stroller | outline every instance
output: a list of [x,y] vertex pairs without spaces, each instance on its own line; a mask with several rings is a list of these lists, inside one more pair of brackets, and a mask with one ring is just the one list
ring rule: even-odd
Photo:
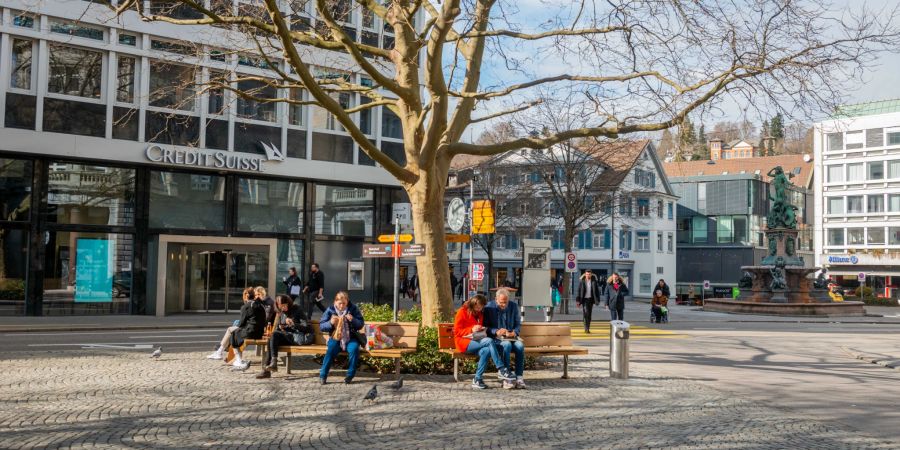
[[[669,312],[667,307],[668,297],[664,296],[660,290],[656,290],[653,298],[651,302],[650,317],[650,323],[668,323],[668,318]],[[654,310],[657,308],[660,309],[659,319],[657,321],[657,315]]]

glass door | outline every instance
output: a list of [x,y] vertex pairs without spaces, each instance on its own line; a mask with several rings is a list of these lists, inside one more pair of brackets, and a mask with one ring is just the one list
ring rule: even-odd
[[[232,309],[239,309],[242,304],[242,292],[246,287],[267,286],[269,268],[268,251],[265,247],[257,247],[243,246],[232,250],[228,259],[229,263],[227,268],[229,293],[228,300],[228,307]],[[272,291],[269,296],[275,296]]]
[[228,246],[220,244],[173,244],[169,246],[166,271],[166,298],[167,312],[189,311],[204,312],[226,312],[238,310],[242,305],[242,292],[246,287],[267,286],[269,269],[268,246]]

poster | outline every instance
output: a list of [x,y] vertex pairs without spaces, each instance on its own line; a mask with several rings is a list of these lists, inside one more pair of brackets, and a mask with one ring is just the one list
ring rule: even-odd
[[109,240],[101,239],[78,238],[76,245],[75,292],[75,302],[112,302],[112,286],[113,274],[111,266],[110,244]]
[[364,262],[360,261],[348,261],[348,277],[347,282],[348,290],[364,290]]
[[550,262],[551,240],[524,239],[523,244],[523,274],[522,305],[531,307],[552,305],[552,300],[550,286]]

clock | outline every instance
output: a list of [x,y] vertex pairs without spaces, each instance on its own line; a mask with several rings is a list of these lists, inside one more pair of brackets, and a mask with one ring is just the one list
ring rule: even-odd
[[452,199],[448,205],[446,217],[446,223],[453,232],[459,232],[462,228],[465,222],[466,216],[466,209],[464,201],[458,197]]

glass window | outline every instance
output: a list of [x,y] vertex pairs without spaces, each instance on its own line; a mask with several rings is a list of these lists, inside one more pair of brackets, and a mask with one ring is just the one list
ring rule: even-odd
[[864,228],[847,228],[847,241],[848,245],[860,245],[864,244]]
[[663,232],[657,232],[657,250],[658,252],[662,252],[664,248],[664,241]]
[[691,225],[692,235],[692,243],[707,243],[707,218],[704,216],[693,216]]
[[667,252],[671,253],[672,252],[674,251],[674,233],[670,232],[667,235]]
[[129,310],[132,284],[133,235],[60,231],[49,233],[46,248],[43,293],[43,315],[108,314],[127,314]]
[[871,195],[867,196],[867,211],[870,213],[880,213],[884,212],[884,196],[879,194],[880,195]]
[[130,103],[134,102],[136,58],[128,56],[119,56],[117,64],[117,94],[116,98],[117,102]]
[[900,132],[889,132],[891,133],[887,133],[887,137],[888,145],[896,145],[900,144]]
[[873,245],[885,244],[885,227],[871,227],[867,229],[867,240],[868,244]]
[[[367,108],[359,111],[359,124],[360,130],[365,134],[370,136],[373,132],[372,121],[373,117],[372,112],[372,108]],[[360,104],[365,105],[370,103],[373,101],[368,97],[364,96],[360,96]]]
[[839,150],[843,150],[843,133],[839,132],[835,133],[827,133],[828,145],[828,150],[831,151]]
[[844,201],[843,197],[827,197],[828,211],[829,214],[844,214]]
[[749,238],[748,221],[747,217],[743,216],[732,216],[733,226],[733,242],[738,243],[745,244],[749,244]]
[[382,106],[382,136],[398,139],[403,139],[402,126],[399,117],[395,114],[386,106]]
[[16,89],[31,90],[32,64],[32,41],[20,39],[12,39],[10,87]]
[[[304,106],[299,104],[288,104],[288,113],[289,115],[288,120],[290,125],[301,126],[303,125],[303,114]],[[289,90],[290,94],[290,99],[299,102],[303,101],[304,95],[304,90],[299,88],[292,88]]]
[[[0,228],[0,316],[21,316],[25,314],[25,309],[28,251],[28,234],[26,230]],[[2,176],[3,168],[7,160],[0,159],[0,176]],[[5,192],[5,181],[0,181],[0,192]],[[5,198],[0,200],[0,206],[7,202]]]
[[892,161],[887,161],[888,171],[887,177],[893,179],[900,178],[900,160],[894,160]]
[[132,46],[137,46],[137,36],[133,35],[121,33],[118,36],[118,40],[119,44],[123,45]]
[[210,71],[209,76],[209,84],[207,87],[207,113],[214,115],[220,115],[224,113],[226,108],[225,95],[225,89],[221,86],[229,84],[228,76],[224,72]]
[[[276,273],[280,276],[287,276],[288,270],[292,267],[296,268],[298,274],[302,279],[305,273],[304,252],[304,240],[299,240],[278,239],[276,251],[277,261]],[[281,282],[277,282],[276,294],[288,294],[286,285]]]
[[149,95],[149,106],[189,111],[194,110],[195,82],[195,69],[191,67],[172,64],[156,61],[151,61],[150,66]]
[[868,180],[879,180],[884,178],[884,166],[882,161],[868,163]]
[[225,177],[215,175],[182,173],[159,171],[151,171],[149,222],[150,228],[175,229],[194,229],[220,231],[224,229],[225,215]]
[[[27,160],[0,158],[0,221],[29,221],[29,213],[31,205],[32,162]],[[2,273],[0,273],[0,279],[2,279]]]
[[53,93],[99,99],[101,95],[101,82],[103,70],[103,53],[79,48],[71,47],[54,43],[49,43],[49,59],[48,92]]
[[647,198],[636,198],[637,210],[637,217],[649,217],[650,213],[650,200]]
[[853,164],[847,164],[847,181],[860,181],[864,180],[864,170],[863,163],[855,163]]
[[276,126],[235,122],[234,127],[235,132],[234,139],[234,151],[238,152],[253,153],[261,155],[267,155],[266,151],[262,144],[265,143],[279,149],[283,149],[281,137],[281,128]]
[[137,141],[139,134],[139,111],[135,109],[120,107],[117,106],[113,108],[113,123],[112,138],[119,139]]
[[827,182],[839,182],[843,181],[843,177],[844,165],[828,165],[827,168]]
[[889,245],[900,245],[900,227],[888,227],[889,233]]
[[36,127],[36,96],[27,94],[21,94],[10,91],[6,93],[5,112],[5,121],[4,126],[7,128],[13,128],[34,130]]
[[870,129],[866,130],[866,147],[880,147],[884,145],[884,128],[879,128],[877,129]]
[[[227,150],[228,146],[229,127],[227,120],[208,119],[205,125],[206,127],[205,132],[206,138],[205,143],[205,147],[209,149]],[[242,125],[246,125],[248,124],[235,123],[235,128],[237,129]]]
[[105,137],[106,129],[106,105],[99,103],[91,103],[48,97],[44,97],[43,131],[98,137]]
[[265,232],[303,233],[304,184],[297,182],[240,178],[239,182],[238,211],[238,229],[244,231]]
[[849,214],[856,214],[863,213],[863,196],[847,196],[846,199],[846,212]]
[[114,225],[134,225],[135,170],[127,169],[57,162],[51,162],[49,166],[47,205],[47,221],[52,223],[69,224]]
[[315,203],[314,228],[316,234],[369,237],[373,235],[374,191],[370,189],[322,185],[317,185],[315,192]]
[[717,243],[731,243],[734,237],[733,228],[733,221],[731,216],[720,216],[716,218],[717,230]]
[[888,194],[888,212],[900,212],[900,194]]
[[639,290],[643,293],[649,293],[651,289],[651,273],[640,273],[639,275],[640,283]]
[[849,150],[850,149],[858,149],[863,147],[864,136],[862,130],[857,131],[850,131],[846,132],[845,137],[845,148]]
[[312,140],[312,160],[340,162],[349,164],[353,164],[353,141],[349,136],[345,136],[322,133],[313,133]]
[[59,20],[57,19],[50,19],[50,26],[51,32],[63,34],[78,37],[97,40],[101,41],[104,40],[104,35],[103,30],[95,28],[87,27],[80,23]]
[[145,141],[150,142],[197,147],[199,144],[199,119],[194,116],[188,116],[148,110],[146,113],[145,136]]
[[619,249],[625,251],[630,251],[632,247],[632,234],[630,230],[620,230],[619,243]]
[[405,148],[403,143],[398,143],[386,141],[381,141],[381,150],[389,157],[400,165],[405,166],[407,161],[406,158]]
[[[338,122],[336,117],[322,107],[314,106],[312,111],[314,111],[312,124],[313,128],[337,131],[344,131],[344,127]],[[342,109],[346,109],[350,108],[351,102],[351,97],[349,93],[330,93],[331,97],[335,99]]]
[[33,28],[34,26],[35,17],[30,14],[26,13],[21,13],[14,16],[13,21],[13,25],[18,27],[29,28]]
[[650,251],[649,235],[649,231],[636,231],[636,251]]
[[236,89],[254,98],[246,98],[239,96],[237,100],[237,108],[236,113],[238,117],[255,120],[273,122],[277,121],[277,111],[275,102],[267,102],[263,100],[277,98],[277,89],[266,82],[255,80],[244,80],[238,82]]
[[844,229],[840,228],[833,228],[828,230],[828,245],[835,246],[844,246]]
[[667,216],[669,220],[674,220],[674,203],[668,201],[667,206]]

